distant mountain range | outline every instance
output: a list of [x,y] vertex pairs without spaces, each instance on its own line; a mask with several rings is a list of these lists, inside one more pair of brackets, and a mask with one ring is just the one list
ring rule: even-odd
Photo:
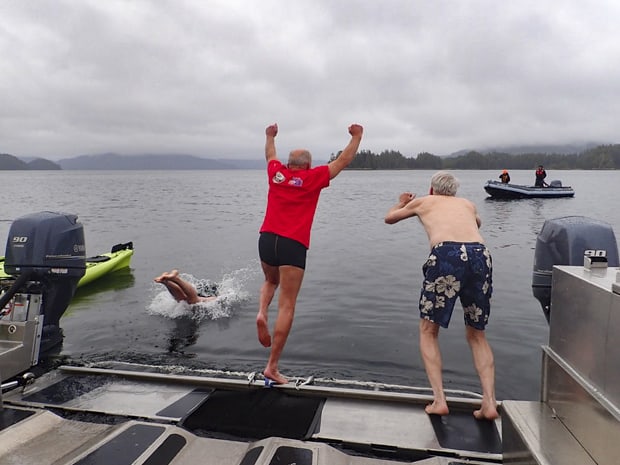
[[179,154],[161,155],[154,155],[150,154],[126,156],[113,153],[95,155],[85,155],[67,159],[62,159],[58,162],[63,170],[211,170],[234,169],[261,169],[265,167],[265,159],[253,160],[227,160],[202,158],[190,155]]
[[447,156],[453,157],[467,154],[472,151],[475,151],[483,154],[498,153],[502,153],[514,155],[535,153],[536,154],[577,154],[604,144],[591,142],[592,143],[553,145],[522,145],[506,146],[490,147],[482,149],[468,149],[460,150]]
[[56,163],[40,158],[34,159],[27,161],[22,160],[12,155],[6,154],[0,154],[0,170],[58,170],[62,169],[61,166]]
[[[41,158],[33,158],[21,159],[9,154],[0,154],[0,170],[219,170],[242,169],[265,169],[265,162],[263,158],[255,159],[212,159],[183,154],[177,154],[155,155],[151,154],[135,155],[122,155],[114,153],[105,153],[94,155],[84,155],[72,158],[65,158],[56,162]],[[565,154],[576,154],[600,145],[595,143],[584,144],[513,146],[481,149],[475,150],[482,154],[497,153],[519,154],[530,153]],[[471,152],[471,150],[462,150],[446,156],[454,157]],[[325,163],[316,159],[315,164]]]
[[265,159],[239,159],[231,160],[202,158],[190,155],[177,154],[173,155],[122,155],[110,153],[95,155],[86,155],[64,159],[54,162],[40,158],[23,160],[8,154],[0,154],[0,170],[218,170],[241,169],[265,169]]

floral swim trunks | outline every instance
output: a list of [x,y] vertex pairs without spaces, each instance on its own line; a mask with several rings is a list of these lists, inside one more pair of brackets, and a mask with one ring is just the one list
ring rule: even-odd
[[464,316],[465,324],[483,331],[487,323],[490,311],[490,300],[492,292],[492,258],[486,247],[480,243],[442,242],[433,247],[429,256],[423,267],[423,271],[425,279],[422,287],[419,306],[421,318],[429,320],[445,328],[448,327],[457,297],[459,297],[464,310]]

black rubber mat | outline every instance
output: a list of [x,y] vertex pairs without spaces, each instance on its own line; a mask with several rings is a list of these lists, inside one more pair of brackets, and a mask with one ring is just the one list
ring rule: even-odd
[[157,413],[158,416],[173,418],[183,418],[203,401],[204,401],[213,390],[209,389],[197,388],[192,391],[175,402],[171,404]]
[[30,395],[22,399],[23,401],[57,405],[62,404],[91,391],[107,383],[109,380],[102,376],[92,375],[88,376],[73,376],[62,380]]
[[34,414],[34,412],[25,410],[15,409],[9,408],[5,406],[4,408],[0,409],[0,431],[13,425]]
[[309,449],[284,446],[280,446],[275,452],[269,464],[270,465],[288,465],[292,464],[301,465],[312,465],[313,452]]
[[243,458],[240,464],[241,465],[254,465],[259,457],[263,450],[263,446],[259,446],[252,449],[247,452]]
[[75,465],[131,465],[165,430],[164,426],[145,425],[142,424],[138,425],[133,425],[98,448],[82,459],[78,461]]
[[498,454],[502,452],[501,438],[493,421],[481,420],[475,419],[471,411],[457,411],[451,410],[449,415],[443,416],[433,415],[429,415],[437,439],[442,448],[480,452]]
[[186,439],[182,436],[177,434],[172,434],[164,440],[160,445],[149,457],[142,465],[167,465],[171,463],[176,456],[187,443]]
[[247,439],[260,439],[273,436],[295,439],[307,439],[318,430],[321,410],[326,399],[289,395],[276,387],[243,391],[216,390],[180,424],[191,431],[206,433],[219,433]]

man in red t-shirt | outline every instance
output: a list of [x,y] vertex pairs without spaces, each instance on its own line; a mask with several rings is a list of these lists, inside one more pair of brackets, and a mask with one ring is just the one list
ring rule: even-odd
[[[275,139],[278,132],[277,123],[266,127],[265,152],[269,182],[268,200],[264,221],[260,229],[258,248],[265,279],[260,291],[259,310],[256,319],[258,338],[262,345],[271,348],[270,356],[263,374],[269,383],[284,384],[289,381],[279,373],[278,363],[292,325],[297,297],[302,283],[306,262],[306,252],[309,247],[311,228],[321,190],[329,185],[331,180],[353,161],[362,138],[363,127],[353,123],[348,129],[351,139],[348,144],[336,159],[327,164],[312,168],[310,151],[299,149],[291,151],[286,166],[279,161],[276,154]],[[268,326],[268,308],[279,285],[280,287],[277,316],[272,339]]]

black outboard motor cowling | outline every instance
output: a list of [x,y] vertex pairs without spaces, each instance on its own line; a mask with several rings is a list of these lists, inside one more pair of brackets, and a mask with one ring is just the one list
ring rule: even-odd
[[554,219],[546,220],[537,238],[533,269],[532,288],[534,296],[538,298],[548,323],[550,316],[550,310],[552,275],[552,269],[554,265],[583,266],[585,251],[595,251],[599,254],[604,251],[609,267],[619,267],[619,260],[617,243],[612,227],[607,223],[581,216],[567,216]]
[[[86,261],[84,233],[82,224],[78,222],[76,215],[44,211],[20,217],[12,223],[7,241],[4,268],[6,273],[16,277],[16,287],[32,288],[35,281],[40,286],[43,299],[42,311],[43,315],[44,332],[60,332],[59,321],[74,295],[78,282],[85,273]],[[23,289],[12,289],[1,297],[0,308],[3,308],[16,292],[23,292]]]
[[15,220],[10,229],[6,249],[5,266],[5,272],[12,275],[17,275],[31,271],[37,276],[54,275],[63,275],[67,277],[83,277],[85,270],[85,245],[83,227],[77,220],[77,215],[48,212],[40,212],[20,217]]

